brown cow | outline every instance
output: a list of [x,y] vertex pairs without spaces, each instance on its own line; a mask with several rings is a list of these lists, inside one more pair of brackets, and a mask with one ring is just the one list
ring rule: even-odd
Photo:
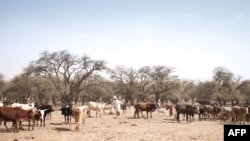
[[[30,130],[30,126],[32,126],[32,129],[33,130],[34,130],[35,120],[34,116],[35,114],[33,110],[23,110],[22,108],[18,107],[0,107],[1,110],[0,115],[1,119],[5,120],[4,121],[4,123],[7,129],[8,129],[6,125],[6,122],[12,121],[13,122],[14,130],[17,130],[16,132],[18,132],[18,130],[15,128],[21,127],[22,124],[21,123],[23,121],[28,121],[29,123],[28,130]],[[30,122],[32,121],[32,125],[31,124]],[[19,125],[20,124],[20,127]]]
[[248,107],[240,106],[233,106],[232,109],[232,114],[234,121],[235,124],[236,122],[236,118],[239,122],[240,120],[240,125],[242,120],[243,124],[245,124],[245,122],[248,112]]
[[79,132],[80,130],[80,126],[81,122],[84,124],[85,119],[83,111],[84,110],[80,107],[74,107],[72,110],[72,116],[75,120],[75,132]]
[[[35,116],[34,118],[35,112],[34,110],[23,110],[22,108],[18,108],[16,109],[18,113],[20,116],[20,121],[28,121],[28,130],[30,130],[30,126],[32,126],[32,131],[33,129],[34,131],[35,120]],[[31,124],[32,121],[32,125]]]
[[19,132],[18,126],[19,126],[20,115],[18,113],[16,109],[19,107],[15,108],[11,107],[0,107],[0,122],[4,121],[4,124],[7,129],[8,129],[6,125],[6,122],[13,122],[13,127],[14,125],[13,132]]
[[153,112],[158,108],[159,108],[158,104],[153,103],[149,103],[142,102],[135,104],[135,108],[134,117],[135,119],[137,114],[137,118],[139,118],[139,113],[140,111],[143,118],[145,116],[141,113],[144,111],[148,112],[147,113],[147,120],[148,118],[148,114],[150,111],[150,118],[152,118],[152,112]]

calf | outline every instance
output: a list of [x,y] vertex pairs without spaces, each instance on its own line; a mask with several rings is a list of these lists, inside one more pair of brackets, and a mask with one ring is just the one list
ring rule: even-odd
[[75,131],[78,132],[80,131],[80,127],[81,121],[84,125],[85,119],[85,118],[82,107],[74,107],[72,110],[72,116],[75,120]]
[[156,109],[156,110],[158,114],[158,116],[161,112],[164,116],[166,112],[166,108],[158,108],[160,109]]
[[141,102],[136,104],[135,103],[135,107],[134,118],[136,118],[136,114],[138,119],[139,117],[139,112],[141,112],[142,117],[144,117],[142,113],[144,111],[148,112],[147,113],[147,120],[148,118],[148,113],[150,113],[150,118],[152,118],[152,112],[153,112],[158,108],[160,107],[158,105],[154,103],[149,103]]

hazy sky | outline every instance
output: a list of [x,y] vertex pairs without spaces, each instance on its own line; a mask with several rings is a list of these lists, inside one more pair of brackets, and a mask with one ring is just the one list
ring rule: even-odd
[[250,79],[250,65],[249,61],[250,55],[250,0],[0,0],[0,72],[4,75],[7,80],[14,78],[15,75],[22,73],[24,67],[28,66],[29,62],[36,60],[40,57],[40,53],[46,50],[52,52],[66,50],[75,55],[81,55],[86,54],[93,59],[98,59],[105,60],[109,67],[113,68],[118,65],[123,65],[124,67],[137,69],[143,66],[150,66],[163,65],[175,68],[175,74],[184,79],[201,80],[208,80],[212,79],[214,67],[222,66],[226,68],[236,75],[239,75],[246,79]]

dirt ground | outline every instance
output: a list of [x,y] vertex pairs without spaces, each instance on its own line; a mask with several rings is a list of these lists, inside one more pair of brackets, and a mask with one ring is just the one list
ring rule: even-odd
[[[85,124],[81,124],[80,132],[74,132],[74,126],[75,128],[74,120],[72,120],[73,124],[69,125],[64,125],[64,118],[59,110],[52,113],[52,118],[46,121],[46,127],[35,126],[34,131],[28,131],[26,127],[18,133],[14,133],[11,131],[7,131],[3,124],[0,128],[0,136],[2,141],[60,141],[104,141],[162,141],[160,140],[169,141],[223,141],[223,127],[224,123],[218,120],[198,121],[197,116],[195,122],[188,124],[184,121],[177,123],[173,118],[168,116],[168,114],[165,115],[154,112],[153,114],[153,118],[149,119],[134,119],[133,116],[134,110],[130,109],[132,110],[127,110],[127,113],[120,118],[116,118],[116,116],[111,114],[102,114],[101,118],[95,118],[95,111],[91,111],[91,115],[94,117],[88,118],[88,116],[85,120]],[[8,123],[9,128],[12,123]],[[28,125],[25,121],[23,124]],[[146,114],[144,111],[144,115]]]

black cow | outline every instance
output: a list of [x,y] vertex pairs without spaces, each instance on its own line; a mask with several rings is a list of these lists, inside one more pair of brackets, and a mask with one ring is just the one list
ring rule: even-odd
[[144,117],[142,113],[144,111],[148,112],[147,113],[147,120],[148,118],[148,114],[150,111],[150,118],[152,118],[152,112],[154,112],[158,107],[159,109],[159,105],[154,103],[148,103],[143,102],[135,104],[135,108],[134,117],[135,119],[137,114],[137,118],[139,118],[139,112],[141,112],[142,117]]
[[40,120],[40,126],[42,126],[42,122],[44,127],[46,126],[45,123],[46,116],[49,114],[51,114],[51,112],[54,112],[54,109],[52,105],[47,104],[47,105],[38,106],[35,108],[37,108],[39,113],[38,114],[38,118],[40,114],[41,117],[37,119]]
[[197,104],[183,103],[178,103],[176,106],[176,110],[177,116],[176,118],[179,123],[180,121],[179,117],[180,115],[181,114],[182,114],[186,116],[186,121],[187,123],[191,123],[192,119],[193,118],[195,113],[197,113],[198,115],[199,111],[199,106]]
[[72,105],[70,104],[68,105],[67,105],[61,108],[60,110],[62,111],[61,114],[64,115],[65,120],[65,124],[71,123],[72,108]]

